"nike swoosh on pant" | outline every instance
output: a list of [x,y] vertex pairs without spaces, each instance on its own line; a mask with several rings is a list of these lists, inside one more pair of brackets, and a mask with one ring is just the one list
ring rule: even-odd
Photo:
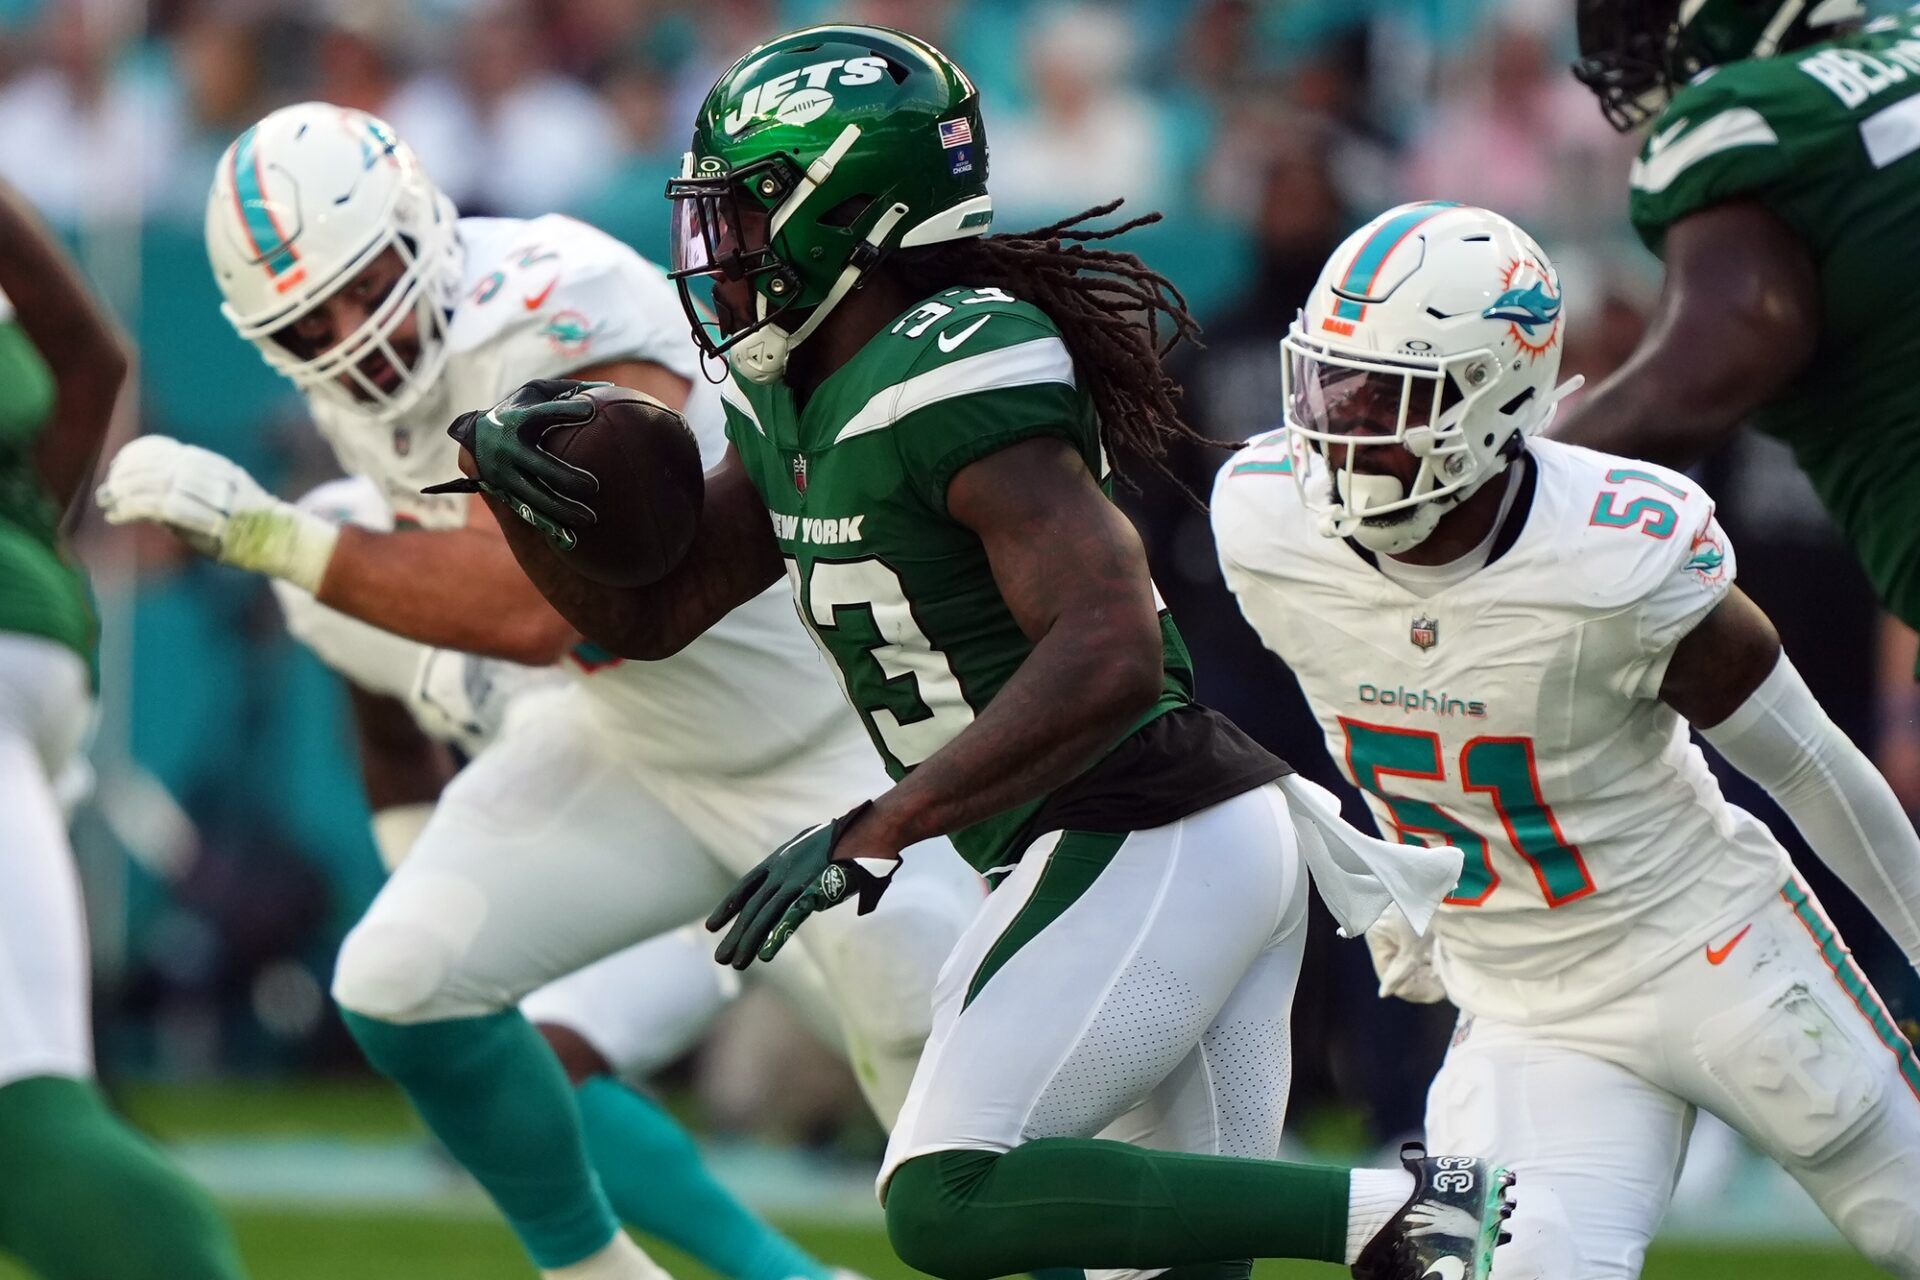
[[1722,964],[1733,950],[1749,932],[1753,925],[1749,924],[1743,928],[1721,947],[1717,949],[1710,945],[1705,948],[1706,957],[1710,965],[1718,966]]

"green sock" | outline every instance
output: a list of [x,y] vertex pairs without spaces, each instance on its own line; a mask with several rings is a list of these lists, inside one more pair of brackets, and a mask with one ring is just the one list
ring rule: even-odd
[[428,1127],[489,1194],[537,1265],[548,1270],[577,1263],[606,1246],[619,1228],[603,1189],[589,1165],[572,1086],[547,1044],[516,1008],[491,1015],[400,1025],[343,1010],[344,1020],[371,1063],[401,1086]]
[[241,1280],[245,1276],[234,1241],[207,1196],[184,1176],[152,1144],[112,1113],[92,1082],[60,1077],[31,1077],[0,1088],[0,1248],[17,1256],[41,1280]]
[[1156,1151],[1103,1140],[1045,1139],[1003,1153],[957,1150],[937,1152],[908,1161],[893,1175],[885,1202],[889,1234],[897,1253],[908,1265],[946,1280],[979,1280],[1047,1267],[1134,1269],[1219,1264],[1216,1275],[1243,1274],[1247,1258],[1294,1258],[1341,1262],[1344,1256],[1350,1177],[1346,1169]]

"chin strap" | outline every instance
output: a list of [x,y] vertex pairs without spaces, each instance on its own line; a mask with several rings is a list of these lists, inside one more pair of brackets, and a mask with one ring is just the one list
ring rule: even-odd
[[1584,375],[1574,375],[1563,382],[1548,395],[1546,403],[1537,421],[1526,434],[1536,435],[1544,432],[1557,414],[1559,408],[1566,399],[1585,385],[1586,380]]
[[[739,346],[734,354],[736,365],[749,380],[758,384],[772,383],[782,376],[791,351],[812,334],[832,311],[879,260],[879,247],[910,210],[904,203],[895,203],[883,212],[855,251],[827,294],[802,324],[790,333],[775,324],[767,324]],[[766,304],[764,296],[756,295],[763,315]]]
[[848,124],[824,152],[811,163],[792,193],[774,214],[769,224],[768,243],[772,241],[805,201],[829,178],[839,162],[857,141],[862,132],[858,125]]
[[788,342],[789,348],[798,345],[813,332],[838,303],[856,286],[867,270],[877,264],[879,247],[895,227],[910,211],[905,203],[895,203],[883,212],[855,252],[829,292],[805,322],[793,332]]

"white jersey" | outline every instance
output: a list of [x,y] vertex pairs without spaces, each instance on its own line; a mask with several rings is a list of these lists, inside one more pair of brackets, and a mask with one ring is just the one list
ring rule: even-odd
[[1250,623],[1297,676],[1335,759],[1364,795],[1384,835],[1408,842],[1457,844],[1466,854],[1466,871],[1437,918],[1437,965],[1452,999],[1465,1010],[1526,1025],[1581,1012],[1630,988],[1778,891],[1789,870],[1784,852],[1761,822],[1725,802],[1683,719],[1657,697],[1673,648],[1730,589],[1735,560],[1702,487],[1676,472],[1546,440],[1531,441],[1516,480],[1533,488],[1513,504],[1484,568],[1425,597],[1390,581],[1350,542],[1322,536],[1290,473],[1298,462],[1282,433],[1257,441],[1222,468],[1213,496],[1213,521],[1224,574]]
[[[675,289],[660,269],[604,233],[568,217],[550,215],[530,220],[465,218],[458,224],[465,265],[461,298],[448,326],[449,360],[436,388],[396,423],[312,398],[309,409],[345,471],[373,479],[400,523],[437,530],[464,525],[471,501],[466,495],[423,495],[420,489],[459,476],[458,449],[445,430],[458,413],[490,406],[530,379],[563,376],[606,362],[627,359],[656,363],[693,384],[684,413],[709,468],[718,463],[726,446],[718,390],[705,378]],[[847,716],[833,679],[799,625],[783,582],[739,608],[681,653],[658,662],[624,663],[584,643],[563,664],[585,681],[612,727],[628,730],[635,757],[674,770],[731,774],[754,772],[807,747]]]

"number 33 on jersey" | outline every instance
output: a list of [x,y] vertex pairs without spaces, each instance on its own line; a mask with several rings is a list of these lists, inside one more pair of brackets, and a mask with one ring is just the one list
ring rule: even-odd
[[1672,938],[1697,932],[1702,901],[1719,913],[1765,880],[1776,856],[1760,824],[1726,805],[1680,717],[1657,699],[1672,648],[1728,592],[1734,559],[1700,487],[1676,473],[1546,441],[1532,440],[1511,481],[1521,486],[1482,569],[1425,597],[1385,577],[1355,545],[1321,536],[1298,496],[1283,435],[1240,454],[1221,473],[1212,504],[1223,569],[1248,619],[1297,676],[1325,732],[1329,752],[1364,795],[1384,835],[1412,843],[1452,843],[1466,853],[1464,874],[1437,920],[1446,982],[1462,1004],[1527,1023],[1596,1002],[1668,957]]
[[[908,310],[816,389],[801,413],[784,383],[756,385],[737,378],[724,387],[729,436],[768,507],[802,618],[819,643],[895,778],[924,761],[969,724],[1032,650],[1002,598],[978,537],[946,512],[946,488],[961,468],[1021,440],[1042,436],[1064,439],[1102,480],[1106,470],[1090,398],[1076,384],[1072,360],[1054,325],[1041,311],[996,289],[950,289]],[[998,866],[1027,809],[955,834],[955,843],[976,867]],[[1191,688],[1182,647],[1174,634],[1167,645],[1169,687]]]

